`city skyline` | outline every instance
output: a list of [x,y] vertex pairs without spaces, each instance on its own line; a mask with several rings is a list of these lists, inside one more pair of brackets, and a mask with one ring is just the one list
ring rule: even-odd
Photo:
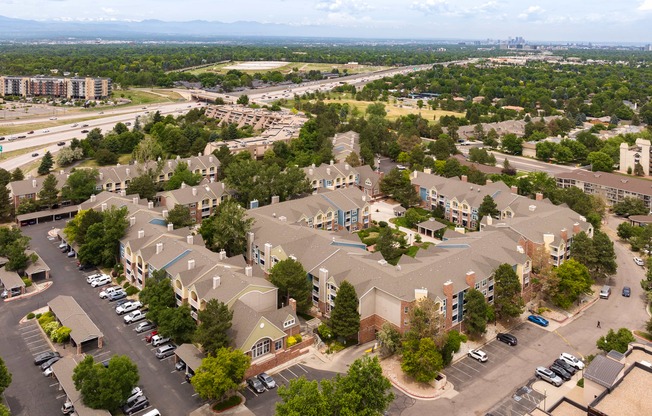
[[165,0],[140,0],[137,8],[133,8],[133,2],[122,0],[111,0],[100,4],[79,0],[0,0],[0,15],[17,19],[62,21],[67,22],[136,22],[146,20],[158,20],[166,22],[184,22],[198,20],[230,23],[237,22],[253,22],[291,26],[295,31],[304,27],[307,36],[323,36],[363,38],[474,39],[506,39],[517,35],[531,41],[575,41],[648,43],[652,40],[648,28],[652,20],[652,0],[623,0],[618,3],[604,0],[567,2],[559,0],[524,2],[513,0],[408,0],[397,5],[395,0],[243,0],[235,7],[208,0],[192,0],[182,3]]

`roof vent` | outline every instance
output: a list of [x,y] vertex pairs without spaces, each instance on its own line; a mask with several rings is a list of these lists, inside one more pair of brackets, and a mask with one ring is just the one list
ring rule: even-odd
[[534,212],[536,209],[536,205],[530,205],[529,207],[529,211]]
[[378,263],[382,266],[384,266],[388,264],[388,262],[386,260],[382,259],[377,261],[379,262]]

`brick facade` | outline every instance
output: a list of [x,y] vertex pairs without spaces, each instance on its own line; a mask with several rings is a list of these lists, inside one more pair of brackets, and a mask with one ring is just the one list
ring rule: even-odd
[[301,356],[308,353],[308,349],[314,342],[314,337],[306,337],[302,342],[298,343],[291,347],[271,355],[269,358],[252,363],[251,365],[245,374],[245,378],[252,377],[262,372],[265,372]]

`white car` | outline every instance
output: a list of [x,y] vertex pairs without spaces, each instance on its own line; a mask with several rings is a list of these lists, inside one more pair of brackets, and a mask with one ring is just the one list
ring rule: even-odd
[[157,334],[152,337],[151,342],[154,347],[156,347],[170,341],[170,338],[168,337],[164,337],[160,335]]
[[113,293],[118,290],[121,289],[121,286],[112,286],[105,289],[99,293],[99,297],[102,299],[108,298],[111,293]]
[[48,377],[52,375],[53,373],[52,367],[49,367],[43,371],[43,375],[46,377]]
[[86,280],[89,284],[93,282],[96,279],[101,277],[103,275],[99,273],[95,273],[97,274],[92,274],[88,276],[87,276]]
[[43,133],[49,133],[49,131],[50,130],[46,129],[41,132]]
[[119,315],[133,311],[134,311],[142,306],[141,302],[137,301],[132,301],[124,303],[116,308],[116,313]]
[[576,368],[581,371],[585,366],[585,364],[574,356],[568,353],[565,353],[565,352],[560,354],[559,359]]
[[105,285],[111,283],[111,277],[107,275],[101,275],[103,276],[97,278],[91,282],[91,286],[93,287],[97,287]]
[[139,310],[135,310],[127,315],[123,318],[125,324],[130,324],[136,322],[145,318],[146,317],[146,313]]
[[646,265],[645,264],[645,263],[642,259],[638,257],[634,257],[634,261],[637,265],[642,266]]
[[468,352],[468,356],[479,361],[480,362],[486,362],[488,358],[487,354],[483,351],[479,349],[473,349]]

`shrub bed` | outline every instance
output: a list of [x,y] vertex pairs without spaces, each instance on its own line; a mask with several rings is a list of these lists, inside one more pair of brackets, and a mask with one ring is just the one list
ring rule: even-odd
[[235,395],[213,405],[212,410],[218,412],[224,411],[225,410],[236,406],[240,404],[242,401],[241,397],[237,395]]

